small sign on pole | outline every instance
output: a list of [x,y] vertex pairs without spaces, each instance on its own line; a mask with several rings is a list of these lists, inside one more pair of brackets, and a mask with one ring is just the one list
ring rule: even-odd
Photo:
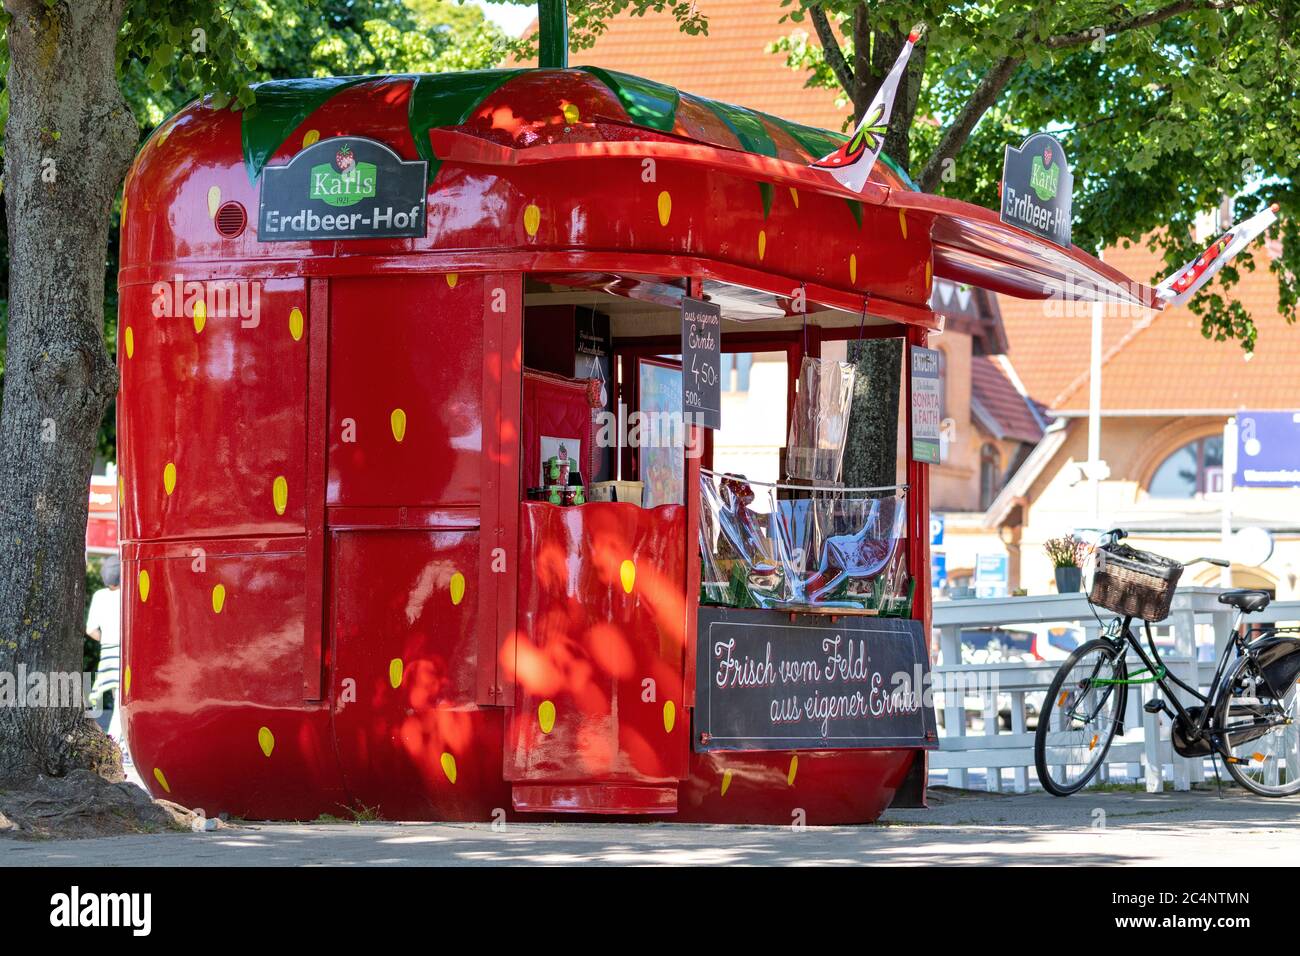
[[682,403],[683,422],[713,429],[720,429],[721,385],[721,309],[717,304],[694,298],[683,298],[681,308]]
[[940,352],[912,345],[910,351],[910,406],[912,431],[911,454],[913,460],[931,464],[940,464],[941,395]]
[[[1243,411],[1236,414],[1236,451],[1233,484],[1240,487],[1300,487],[1300,411]],[[1225,465],[1230,456],[1225,455]]]
[[1027,138],[1020,148],[1005,147],[1000,217],[1003,222],[1018,227],[1066,248],[1071,247],[1072,191],[1072,174],[1063,148],[1056,138],[1046,133],[1036,133]]

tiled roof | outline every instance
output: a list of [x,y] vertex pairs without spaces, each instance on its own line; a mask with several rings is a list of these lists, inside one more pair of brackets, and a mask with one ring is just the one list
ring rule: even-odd
[[647,77],[691,93],[739,105],[831,131],[841,131],[851,109],[836,105],[836,91],[804,88],[805,75],[786,68],[784,54],[765,52],[768,44],[801,28],[817,43],[815,33],[809,24],[780,23],[780,18],[789,11],[777,0],[698,0],[697,9],[708,21],[708,37],[682,34],[673,16],[653,12],[641,17],[623,15],[612,20],[593,48],[569,54],[573,65],[591,65]]
[[1031,400],[1017,389],[1005,357],[978,355],[972,357],[971,374],[972,402],[990,420],[988,424],[996,437],[1037,443],[1043,436],[1043,424]]
[[[1270,257],[1262,247],[1254,246],[1255,272],[1241,270],[1241,279],[1228,295],[1242,303],[1257,325],[1258,337],[1254,354],[1250,358],[1236,341],[1217,342],[1203,338],[1199,319],[1186,306],[1157,313],[1107,315],[1103,322],[1102,410],[1107,413],[1158,412],[1229,412],[1241,409],[1289,409],[1300,407],[1300,327],[1289,325],[1277,311],[1277,278],[1269,270]],[[1030,393],[1055,412],[1079,414],[1087,411],[1092,306],[1080,303],[1061,316],[1059,303],[1032,302],[1001,296],[999,300],[1017,370]],[[1160,257],[1141,244],[1106,251],[1104,260],[1143,282],[1168,271]],[[1054,305],[1059,314],[1047,314]]]

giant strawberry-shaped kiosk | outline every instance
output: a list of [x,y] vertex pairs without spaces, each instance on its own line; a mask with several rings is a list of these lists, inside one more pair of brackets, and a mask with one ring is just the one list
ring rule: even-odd
[[[216,813],[299,819],[365,806],[389,818],[468,820],[606,814],[702,821],[826,824],[871,821],[893,801],[918,804],[937,731],[928,682],[927,464],[909,455],[897,488],[826,491],[712,475],[708,422],[689,424],[684,440],[650,449],[600,426],[663,401],[718,354],[776,348],[790,358],[789,409],[810,398],[793,384],[830,340],[877,336],[920,347],[941,322],[928,303],[936,276],[1039,299],[1085,285],[1122,298],[1133,288],[1104,264],[1002,224],[992,212],[918,192],[883,159],[860,194],[810,166],[844,137],[594,66],[269,82],[245,113],[197,102],[165,122],[141,150],[125,186],[121,256],[119,433],[126,727],[136,765],[155,794]],[[704,302],[717,330],[684,342],[683,314]]]

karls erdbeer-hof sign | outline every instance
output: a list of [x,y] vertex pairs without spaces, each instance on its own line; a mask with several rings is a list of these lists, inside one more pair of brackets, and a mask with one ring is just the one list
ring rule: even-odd
[[405,161],[386,145],[370,138],[346,136],[321,140],[297,153],[287,165],[267,167],[262,171],[257,236],[261,242],[424,237],[426,230],[426,162]]
[[1072,191],[1072,174],[1062,146],[1052,135],[1044,133],[1036,133],[1027,138],[1019,149],[1009,146],[1005,148],[1000,217],[1002,222],[1018,227],[1066,248],[1071,247]]
[[708,606],[699,608],[696,677],[695,750],[857,749],[937,746],[936,722],[932,704],[929,657],[919,620],[857,616],[798,615],[797,621],[768,612]]

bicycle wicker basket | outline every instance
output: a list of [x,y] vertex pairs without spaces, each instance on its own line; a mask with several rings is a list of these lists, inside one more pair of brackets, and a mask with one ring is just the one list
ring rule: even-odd
[[1096,564],[1089,596],[1090,602],[1113,612],[1155,623],[1168,617],[1176,586],[1184,566],[1168,558],[1120,544],[1097,549]]

